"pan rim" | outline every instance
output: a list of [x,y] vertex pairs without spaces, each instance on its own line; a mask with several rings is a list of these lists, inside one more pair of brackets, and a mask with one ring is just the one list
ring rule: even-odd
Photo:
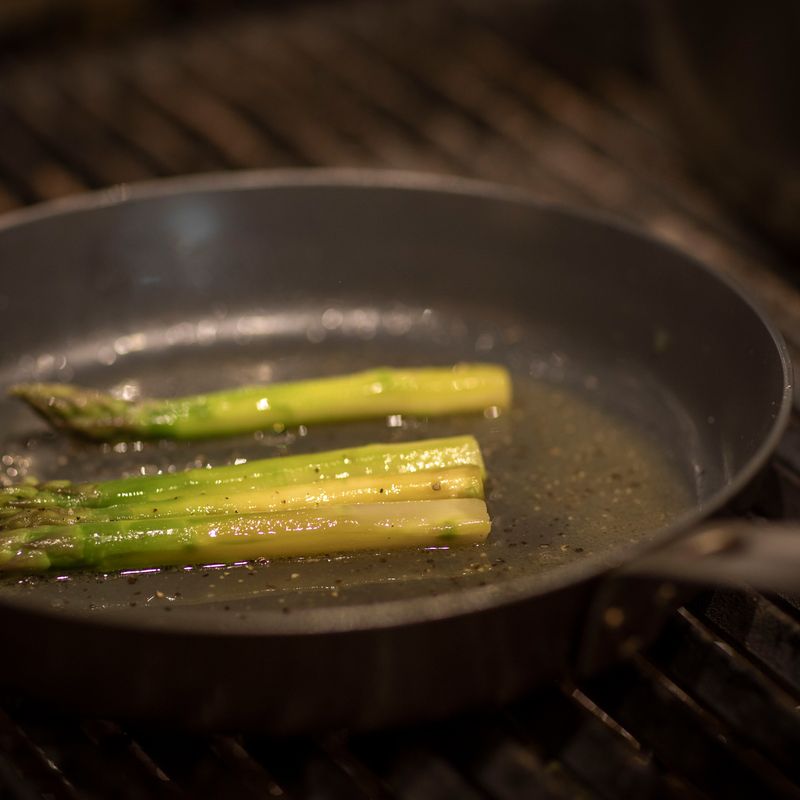
[[434,597],[421,597],[345,607],[296,609],[290,616],[267,612],[248,613],[243,619],[220,615],[221,624],[211,625],[206,615],[188,613],[166,615],[132,614],[121,608],[92,613],[67,607],[56,609],[27,592],[23,599],[0,597],[0,608],[14,608],[68,622],[154,634],[214,636],[302,636],[382,629],[425,623],[494,610],[601,577],[616,566],[627,563],[687,533],[738,495],[766,464],[788,425],[794,395],[791,358],[782,334],[761,307],[738,283],[667,241],[661,241],[639,227],[604,212],[580,209],[540,200],[523,188],[447,174],[359,168],[299,168],[215,172],[123,184],[92,192],[61,198],[0,215],[0,232],[57,216],[62,216],[161,197],[214,192],[307,187],[342,187],[431,192],[511,202],[587,224],[609,228],[680,256],[719,283],[751,311],[772,340],[781,365],[783,387],[771,428],[747,463],[707,501],[679,515],[671,524],[644,535],[639,542],[615,547],[610,553],[586,558],[543,575],[512,578],[484,587],[470,587]]

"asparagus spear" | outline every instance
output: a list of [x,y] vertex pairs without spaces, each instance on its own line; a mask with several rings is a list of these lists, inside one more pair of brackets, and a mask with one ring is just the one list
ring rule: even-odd
[[26,508],[95,508],[136,502],[159,503],[166,498],[181,497],[214,488],[248,487],[263,490],[284,486],[351,477],[409,474],[424,470],[476,465],[485,478],[485,469],[478,443],[472,436],[453,437],[387,444],[375,444],[310,454],[304,454],[256,460],[241,464],[147,476],[137,476],[97,483],[72,483],[61,481],[46,483],[36,487],[25,485],[1,490],[0,497],[5,500],[3,511],[10,513]]
[[452,498],[483,498],[483,482],[480,468],[475,465],[445,469],[426,470],[412,473],[374,476],[368,475],[323,480],[312,483],[265,488],[253,484],[213,487],[178,497],[163,498],[156,502],[137,501],[96,508],[68,508],[53,506],[41,508],[22,508],[0,522],[3,530],[123,520],[138,520],[173,517],[268,513],[329,505],[343,505]]
[[91,523],[23,529],[0,535],[0,571],[40,572],[50,569],[90,568],[100,570],[130,569],[178,565],[242,561],[254,559],[366,550],[385,550],[405,547],[446,546],[484,541],[491,526],[484,500],[470,498],[335,506],[278,513],[234,516],[190,517]]
[[493,406],[504,408],[510,404],[511,387],[508,372],[500,366],[485,364],[461,364],[454,367],[406,369],[383,368],[341,376],[259,386],[250,386],[208,394],[172,399],[146,399],[129,401],[96,391],[67,384],[20,384],[11,388],[10,393],[26,401],[53,425],[94,439],[145,438],[194,439],[251,432],[276,425],[310,424],[379,417],[395,414],[431,416],[477,411]]

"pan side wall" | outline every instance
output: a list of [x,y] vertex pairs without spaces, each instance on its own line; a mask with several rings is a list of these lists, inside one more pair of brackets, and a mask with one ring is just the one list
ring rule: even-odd
[[[371,307],[400,305],[452,309],[464,317],[490,308],[498,314],[532,320],[540,332],[539,353],[572,352],[614,374],[615,402],[623,414],[641,417],[683,456],[701,501],[709,498],[747,463],[768,434],[779,408],[785,378],[775,343],[756,313],[736,293],[679,253],[611,227],[511,200],[409,189],[324,185],[257,188],[144,198],[109,207],[56,216],[0,232],[0,265],[4,278],[6,334],[5,366],[12,369],[20,355],[35,356],[57,343],[66,350],[106,331],[109,336],[135,334],[144,328],[198,319],[221,309],[276,311],[343,302]],[[652,413],[652,397],[660,394],[677,412],[671,416]]]
[[[563,672],[572,657],[572,635],[582,616],[591,587],[587,582],[503,608],[437,621],[328,635],[228,635],[129,629],[0,607],[0,619],[7,651],[15,656],[0,662],[1,683],[32,695],[58,709],[121,719],[159,721],[168,726],[201,730],[243,729],[289,735],[346,726],[356,729],[370,729],[414,721],[444,718],[460,710],[496,707]],[[42,657],[42,641],[50,653],[58,653],[58,680],[54,680],[53,663]]]

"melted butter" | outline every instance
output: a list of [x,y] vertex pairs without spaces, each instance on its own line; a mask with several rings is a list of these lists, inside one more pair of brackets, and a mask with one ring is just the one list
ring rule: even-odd
[[[493,529],[485,545],[383,553],[364,553],[235,565],[188,565],[184,568],[102,576],[83,574],[3,581],[0,593],[36,591],[51,596],[53,605],[93,608],[146,607],[190,610],[202,608],[242,614],[268,609],[289,613],[296,608],[428,596],[523,575],[542,574],[592,554],[602,553],[654,531],[694,504],[694,487],[679,470],[672,444],[620,410],[611,410],[604,398],[619,393],[612,385],[604,397],[577,364],[567,373],[560,362],[554,372],[546,362],[532,363],[524,336],[502,353],[480,353],[481,358],[509,363],[514,382],[514,404],[509,411],[424,420],[394,416],[386,420],[261,432],[251,436],[204,442],[135,443],[126,447],[80,443],[45,432],[10,438],[5,444],[6,460],[43,479],[97,480],[129,473],[170,470],[382,441],[395,441],[473,433],[482,445],[488,470],[487,497]],[[137,383],[144,395],[178,394],[258,381],[267,370],[274,380],[351,371],[379,363],[420,364],[414,343],[395,342],[393,351],[382,341],[359,342],[359,361],[354,364],[352,347],[333,342],[309,348],[308,343],[267,347],[273,358],[265,362],[263,346],[232,346],[223,342],[212,348],[139,353],[131,362],[113,365],[116,380]],[[474,352],[464,355],[461,340],[431,353],[431,364],[476,358]],[[74,380],[108,385],[109,377],[88,371]]]

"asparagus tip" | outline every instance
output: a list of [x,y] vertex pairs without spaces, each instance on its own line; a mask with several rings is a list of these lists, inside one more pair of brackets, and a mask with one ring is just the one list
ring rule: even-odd
[[129,402],[95,390],[82,388],[68,384],[48,383],[23,383],[12,386],[8,391],[9,395],[23,400],[53,426],[93,438],[107,438],[125,431],[127,427],[127,414],[130,406]]

